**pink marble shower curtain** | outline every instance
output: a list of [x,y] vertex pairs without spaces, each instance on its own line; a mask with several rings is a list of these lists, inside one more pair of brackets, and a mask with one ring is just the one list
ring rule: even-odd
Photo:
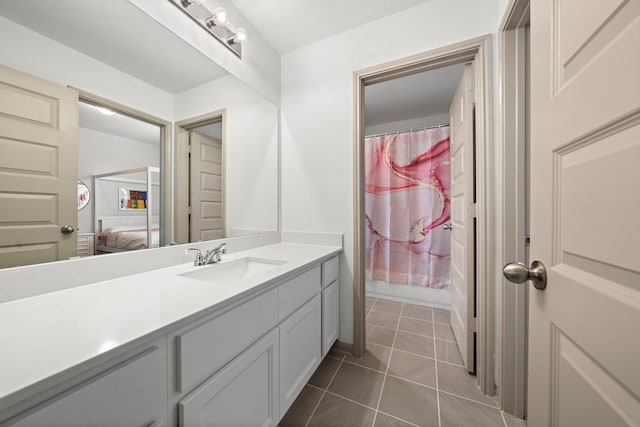
[[449,126],[437,128],[369,138],[365,139],[365,175],[366,279],[371,280],[381,280],[392,283],[443,289],[449,289],[450,232],[443,229],[443,225],[450,219],[450,159]]

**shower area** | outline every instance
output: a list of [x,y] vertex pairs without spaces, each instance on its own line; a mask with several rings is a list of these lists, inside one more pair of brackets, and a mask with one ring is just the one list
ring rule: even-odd
[[460,64],[420,73],[374,84],[365,88],[365,210],[364,215],[366,297],[448,309],[451,303],[450,283],[451,222],[450,215],[451,165],[449,113],[451,102],[464,67]]

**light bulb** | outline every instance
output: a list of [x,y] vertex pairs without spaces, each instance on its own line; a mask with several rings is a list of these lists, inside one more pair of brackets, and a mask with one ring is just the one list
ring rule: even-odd
[[232,37],[228,39],[228,43],[230,44],[237,43],[241,43],[247,40],[248,35],[247,34],[246,30],[242,28],[238,28]]
[[216,25],[224,25],[227,21],[227,14],[226,10],[222,7],[217,7],[212,11],[214,21]]

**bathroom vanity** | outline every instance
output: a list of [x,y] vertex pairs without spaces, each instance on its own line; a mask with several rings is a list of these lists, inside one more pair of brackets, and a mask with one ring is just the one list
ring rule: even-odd
[[3,350],[0,354],[0,426],[77,426],[98,425],[121,426],[170,426],[231,425],[276,426],[338,337],[339,317],[339,247],[280,242],[224,255],[220,263],[196,267],[190,262],[0,304],[0,322],[3,326]]

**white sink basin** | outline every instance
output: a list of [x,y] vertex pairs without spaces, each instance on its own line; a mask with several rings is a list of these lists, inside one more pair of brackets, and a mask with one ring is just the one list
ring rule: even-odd
[[180,276],[219,285],[223,285],[232,284],[250,277],[257,276],[285,263],[287,261],[248,257],[226,262],[227,261],[200,267],[192,267],[195,269],[178,275]]

